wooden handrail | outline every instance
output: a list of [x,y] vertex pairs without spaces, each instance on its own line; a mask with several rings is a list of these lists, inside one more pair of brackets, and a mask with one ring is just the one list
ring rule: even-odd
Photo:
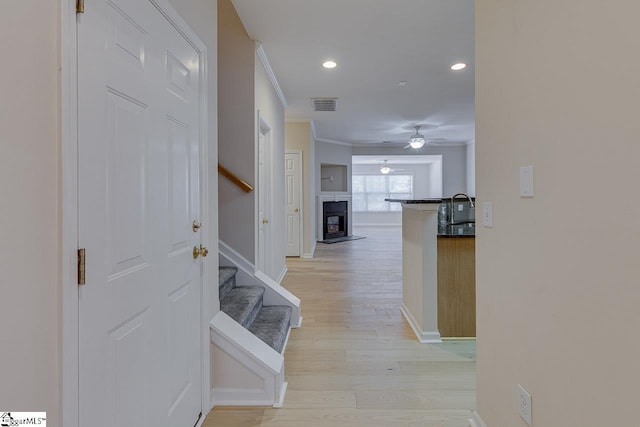
[[252,192],[254,188],[249,184],[234,174],[224,167],[218,163],[218,172],[222,175],[228,179],[242,190],[247,193]]

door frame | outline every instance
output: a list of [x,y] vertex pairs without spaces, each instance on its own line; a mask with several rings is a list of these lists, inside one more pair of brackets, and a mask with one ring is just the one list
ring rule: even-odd
[[[61,31],[61,73],[60,77],[61,143],[60,176],[61,184],[61,274],[61,346],[58,354],[61,386],[60,424],[69,427],[79,427],[79,321],[77,272],[78,226],[78,175],[77,171],[78,149],[77,128],[78,124],[77,21],[82,19],[82,15],[76,15],[76,0],[59,0]],[[207,53],[206,46],[166,0],[147,0],[173,25],[198,53],[200,60],[199,74],[200,78],[199,100],[200,106],[200,218],[205,227],[213,227],[210,223],[208,189],[208,149],[207,140],[208,124]],[[201,268],[200,298],[201,310],[201,331],[200,335],[201,355],[201,416],[198,425],[202,424],[211,407],[210,392],[210,362],[209,313],[210,290],[207,285],[209,278],[209,263],[202,261]],[[201,244],[208,246],[208,232],[201,234]],[[217,253],[212,253],[211,262],[217,257]]]
[[298,155],[299,164],[298,171],[296,178],[298,182],[299,192],[299,200],[301,204],[299,214],[299,258],[304,254],[304,212],[305,214],[304,205],[304,199],[303,176],[303,151],[299,149],[295,150],[285,150],[285,159],[287,154],[294,154]]
[[[272,154],[272,146],[271,135],[272,129],[262,116],[260,110],[257,110],[257,118],[255,142],[255,176],[258,183],[254,201],[255,205],[255,256],[255,263],[254,268],[255,272],[260,271],[270,277],[269,273],[273,273],[273,263],[271,257],[267,256],[263,261],[260,256],[260,222],[262,219],[259,214],[260,210],[259,202],[261,192],[268,202],[266,203],[265,216],[270,222],[270,227],[273,220],[273,208],[272,204],[273,196],[273,180],[271,168],[273,163]],[[260,184],[259,169],[260,155],[259,153],[260,135],[265,133],[265,174],[266,188],[261,188]],[[259,266],[262,263],[267,271],[260,270]],[[271,253],[270,248],[265,246],[265,253]],[[267,244],[266,238],[263,244]]]

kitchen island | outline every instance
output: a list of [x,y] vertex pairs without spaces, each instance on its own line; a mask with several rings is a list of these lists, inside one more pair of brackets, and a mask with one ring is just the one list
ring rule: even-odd
[[438,274],[437,257],[438,209],[442,201],[441,199],[421,199],[417,200],[385,199],[385,201],[402,203],[402,235],[403,283],[402,287],[403,299],[401,311],[421,343],[442,343],[438,327]]
[[439,232],[438,210],[442,199],[418,199],[414,200],[394,199],[385,199],[386,201],[402,203],[403,299],[401,311],[421,343],[440,343],[442,337],[475,337],[475,227],[466,224],[446,227],[441,227]]
[[438,326],[441,337],[471,338],[476,336],[475,282],[475,236],[469,232],[465,234],[447,234],[439,233],[437,241],[438,287],[437,291],[438,305]]

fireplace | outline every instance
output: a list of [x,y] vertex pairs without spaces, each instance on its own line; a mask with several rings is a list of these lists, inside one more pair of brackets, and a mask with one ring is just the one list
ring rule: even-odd
[[323,204],[323,239],[326,240],[335,238],[348,236],[348,201],[325,201]]

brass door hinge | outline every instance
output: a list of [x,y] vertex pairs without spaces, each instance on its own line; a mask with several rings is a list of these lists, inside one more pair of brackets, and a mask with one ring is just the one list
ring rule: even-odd
[[84,4],[84,0],[77,0],[76,5],[76,12],[79,14],[84,13],[84,8],[85,10]]
[[80,248],[77,253],[78,253],[77,261],[78,263],[78,270],[77,274],[78,278],[78,285],[84,285],[86,284],[85,273],[86,252],[85,248]]

